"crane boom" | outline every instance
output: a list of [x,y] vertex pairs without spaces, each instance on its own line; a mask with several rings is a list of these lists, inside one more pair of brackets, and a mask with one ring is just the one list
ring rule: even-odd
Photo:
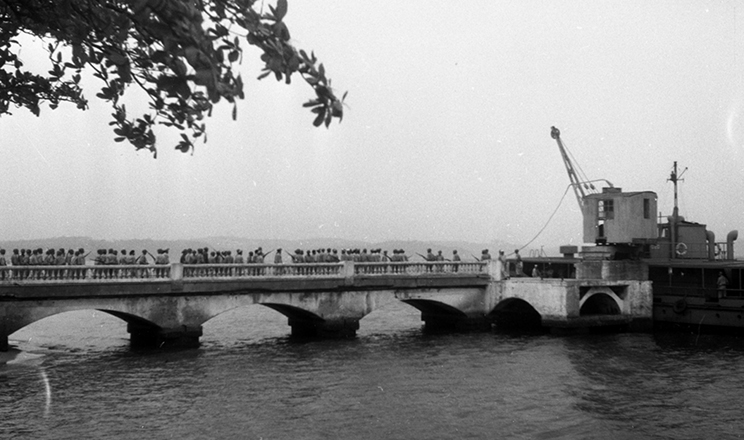
[[584,191],[582,183],[575,171],[573,164],[568,155],[560,137],[560,130],[553,125],[551,128],[551,137],[556,140],[572,186],[580,208],[583,210],[584,204],[583,200],[586,195]]

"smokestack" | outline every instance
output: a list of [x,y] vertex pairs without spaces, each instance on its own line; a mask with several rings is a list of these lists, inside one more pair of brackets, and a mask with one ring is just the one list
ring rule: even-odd
[[708,259],[710,260],[714,260],[715,258],[715,249],[716,245],[715,236],[714,232],[707,230],[705,231],[707,242],[708,240]]
[[733,243],[738,237],[738,230],[733,230],[727,234],[727,260],[734,260],[734,247]]

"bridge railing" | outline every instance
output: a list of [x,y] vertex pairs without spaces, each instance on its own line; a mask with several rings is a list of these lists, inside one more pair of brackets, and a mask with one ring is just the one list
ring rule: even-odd
[[354,262],[354,275],[427,275],[444,274],[451,275],[460,273],[465,274],[478,274],[487,272],[487,267],[485,262],[376,262],[372,263],[366,262],[364,263]]
[[236,278],[259,277],[296,276],[325,276],[336,277],[343,276],[343,264],[337,263],[317,263],[313,264],[194,264],[183,264],[183,279],[208,278]]
[[187,264],[175,263],[168,265],[115,265],[73,266],[0,266],[0,284],[18,283],[83,282],[156,281],[190,279],[207,279],[279,277],[337,277],[347,278],[355,276],[424,276],[489,274],[488,264],[484,262],[357,262],[346,261],[337,263],[271,264]]
[[52,266],[0,266],[0,282],[35,282],[92,280],[99,281],[110,280],[114,281],[129,280],[162,280],[171,278],[172,265],[115,265],[73,266],[56,265]]

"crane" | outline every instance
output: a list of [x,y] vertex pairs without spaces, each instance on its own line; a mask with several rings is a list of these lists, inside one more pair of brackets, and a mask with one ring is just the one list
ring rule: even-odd
[[[594,193],[598,193],[593,183],[584,176],[580,179],[564,145],[560,137],[560,130],[553,125],[551,128],[551,137],[556,140],[569,177],[570,183],[573,189],[580,208],[584,213],[584,198],[587,196],[585,190]],[[604,181],[611,187],[613,187],[612,183],[604,179],[598,179]],[[578,170],[583,174],[584,171]]]

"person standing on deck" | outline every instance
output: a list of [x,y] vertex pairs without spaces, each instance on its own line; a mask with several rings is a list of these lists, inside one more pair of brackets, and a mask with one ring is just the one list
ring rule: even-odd
[[535,278],[541,278],[542,280],[542,275],[536,263],[533,267],[532,272],[532,277]]
[[722,271],[719,271],[719,275],[717,281],[717,298],[723,298],[726,296],[726,292],[729,281],[728,280]]

